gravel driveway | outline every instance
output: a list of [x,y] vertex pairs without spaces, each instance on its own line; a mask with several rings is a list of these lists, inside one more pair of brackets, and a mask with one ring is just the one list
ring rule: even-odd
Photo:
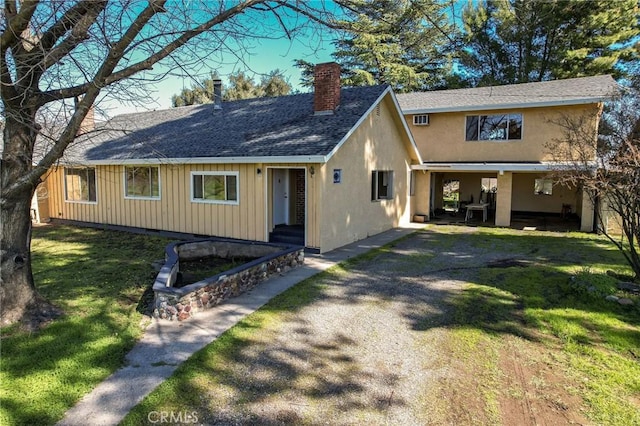
[[439,244],[434,232],[421,232],[399,242],[387,252],[359,262],[344,271],[335,272],[322,281],[322,294],[316,301],[288,314],[284,323],[265,328],[265,332],[247,344],[238,356],[215,369],[217,386],[207,388],[204,398],[209,398],[207,413],[200,413],[200,421],[209,424],[251,423],[366,424],[422,425],[430,422],[430,391],[436,381],[450,374],[449,365],[436,351],[445,336],[442,326],[450,323],[451,297],[460,291],[475,268],[499,257],[500,253],[469,247],[450,239],[447,247]]

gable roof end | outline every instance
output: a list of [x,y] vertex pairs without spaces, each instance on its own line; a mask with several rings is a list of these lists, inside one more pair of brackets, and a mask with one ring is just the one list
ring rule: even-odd
[[391,96],[392,101],[394,105],[394,109],[398,119],[402,124],[405,133],[411,146],[412,153],[420,164],[422,163],[422,159],[416,143],[398,103],[395,95],[391,87],[387,86],[385,90],[371,105],[367,111],[362,115],[358,121],[325,158],[324,162],[328,161],[349,138],[356,130],[360,125],[373,111],[383,100],[387,95]]

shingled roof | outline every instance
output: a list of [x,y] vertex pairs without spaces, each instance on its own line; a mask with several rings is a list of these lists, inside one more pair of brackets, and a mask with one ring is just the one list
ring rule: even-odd
[[614,79],[608,75],[599,76],[498,86],[425,92],[417,92],[397,95],[398,101],[404,114],[410,114],[504,109],[515,108],[525,108],[593,103],[605,101],[618,93],[618,86]]
[[390,90],[387,85],[342,89],[340,105],[331,115],[314,115],[314,93],[224,102],[221,109],[215,109],[213,104],[182,107],[165,110],[122,115],[114,117],[89,136],[79,138],[64,156],[68,162],[94,164],[117,164],[139,162],[223,162],[244,162],[261,159],[296,161],[323,161],[352,132],[359,122]]

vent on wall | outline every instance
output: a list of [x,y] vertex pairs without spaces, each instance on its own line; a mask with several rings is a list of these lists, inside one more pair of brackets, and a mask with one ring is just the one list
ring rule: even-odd
[[413,124],[416,125],[429,125],[429,115],[427,114],[422,114],[420,115],[413,115]]

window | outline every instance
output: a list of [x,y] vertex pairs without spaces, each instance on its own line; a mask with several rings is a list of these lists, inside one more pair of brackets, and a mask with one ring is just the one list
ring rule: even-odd
[[522,137],[522,114],[502,114],[498,115],[478,115],[466,117],[466,141],[489,141],[512,140],[520,140]]
[[429,115],[423,114],[425,115],[414,115],[413,118],[413,124],[416,125],[429,125]]
[[490,192],[494,193],[497,192],[497,178],[482,178],[481,181],[481,192]]
[[551,179],[535,179],[534,188],[534,194],[539,195],[552,195],[552,191],[553,183]]
[[227,204],[238,204],[238,172],[192,172],[192,187],[191,194],[193,202],[205,202]]
[[96,191],[96,173],[95,168],[65,168],[65,197],[66,201],[79,202],[97,202]]
[[127,166],[125,169],[125,197],[132,198],[151,198],[160,199],[159,167],[149,166]]
[[372,176],[371,197],[372,201],[376,201],[386,199],[392,199],[393,195],[393,171],[373,171]]

